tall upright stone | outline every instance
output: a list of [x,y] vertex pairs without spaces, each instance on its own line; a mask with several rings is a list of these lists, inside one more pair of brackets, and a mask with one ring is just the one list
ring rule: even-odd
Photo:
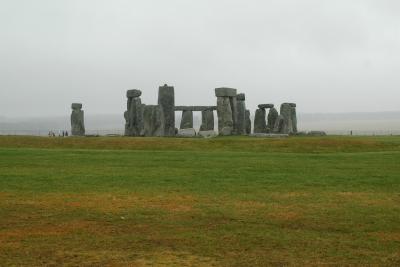
[[200,127],[200,131],[210,131],[214,130],[214,114],[213,110],[203,110],[202,113],[202,123]]
[[127,90],[127,99],[128,97],[127,106],[127,110],[124,115],[126,121],[125,126],[125,136],[139,136],[143,135],[144,124],[143,121],[143,109],[140,97],[142,93],[140,90],[135,89]]
[[218,125],[219,135],[231,135],[236,133],[237,129],[237,98],[236,100],[237,93],[237,89],[228,88],[223,87],[223,88],[215,88],[215,94],[217,98],[217,105]]
[[297,123],[297,114],[296,109],[297,105],[294,103],[290,103],[291,109],[292,107],[291,112],[291,116],[293,128],[293,132],[296,133],[298,132]]
[[174,91],[174,87],[173,87],[166,84],[164,86],[160,86],[159,88],[158,97],[158,105],[160,106],[161,112],[161,122],[163,130],[163,136],[175,136],[175,110]]
[[143,113],[144,125],[144,136],[148,137],[155,136],[164,136],[164,127],[163,129],[164,124],[163,124],[161,119],[162,117],[162,110],[160,106],[158,105],[146,105],[145,104]]
[[83,136],[85,135],[84,116],[84,112],[82,109],[82,104],[80,103],[73,103],[71,106],[72,110],[71,119],[71,134],[74,136]]
[[275,124],[274,128],[273,133],[278,134],[282,134],[284,133],[285,123],[285,118],[281,115],[279,115],[276,120],[275,123]]
[[274,131],[276,121],[279,115],[278,111],[273,107],[269,110],[267,121],[268,121],[267,126],[267,130],[268,128],[269,132],[273,132],[273,129]]
[[280,133],[286,134],[290,134],[294,132],[293,130],[292,111],[292,107],[290,103],[284,103],[281,105],[280,112],[280,116],[282,116],[284,121],[283,123],[283,127]]
[[237,100],[237,129],[236,133],[239,135],[245,135],[246,133],[246,111],[245,98],[245,94],[241,93],[242,94],[238,94],[236,98]]
[[246,110],[245,115],[246,132],[246,134],[249,134],[247,135],[251,134],[251,125],[250,110]]
[[184,129],[193,128],[193,111],[189,110],[183,110],[182,112],[182,116],[180,125],[180,129]]
[[267,133],[266,116],[266,110],[263,108],[258,108],[255,113],[254,124],[254,133]]

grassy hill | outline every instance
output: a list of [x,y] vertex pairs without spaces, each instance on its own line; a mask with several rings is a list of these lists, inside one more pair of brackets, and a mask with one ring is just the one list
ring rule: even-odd
[[151,138],[125,138],[121,137],[97,138],[0,137],[0,265],[9,266],[18,265],[115,266],[241,266],[290,265],[380,265],[395,266],[400,264],[400,137],[304,137],[281,139],[263,139],[244,137],[233,137],[209,139]]

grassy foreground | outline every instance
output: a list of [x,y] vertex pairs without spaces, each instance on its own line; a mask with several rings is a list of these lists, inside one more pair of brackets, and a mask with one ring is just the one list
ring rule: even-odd
[[203,139],[153,138],[72,138],[0,137],[0,266],[211,266],[351,265],[400,266],[400,137],[309,137],[281,139],[262,139],[242,137]]

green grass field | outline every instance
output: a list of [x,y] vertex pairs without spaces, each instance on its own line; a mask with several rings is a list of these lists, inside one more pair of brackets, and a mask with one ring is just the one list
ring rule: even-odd
[[4,137],[0,138],[0,266],[267,266],[305,265],[310,266],[330,265],[337,266],[400,266],[400,137],[297,137],[285,139],[263,139],[243,137],[204,139],[154,138],[68,138]]

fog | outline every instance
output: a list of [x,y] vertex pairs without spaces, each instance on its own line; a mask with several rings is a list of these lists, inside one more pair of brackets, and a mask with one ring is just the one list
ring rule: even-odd
[[215,105],[214,88],[222,86],[233,87],[246,94],[248,107],[253,111],[258,103],[296,102],[300,113],[375,112],[399,110],[400,88],[400,2],[393,0],[274,0],[204,0],[198,1],[176,0],[142,0],[84,0],[0,0],[0,116],[12,117],[45,116],[69,116],[71,102],[83,102],[86,115],[107,114],[122,114],[126,107],[125,91],[134,87],[143,91],[142,101],[148,104],[157,103],[157,88],[165,83],[175,85],[176,105]]

